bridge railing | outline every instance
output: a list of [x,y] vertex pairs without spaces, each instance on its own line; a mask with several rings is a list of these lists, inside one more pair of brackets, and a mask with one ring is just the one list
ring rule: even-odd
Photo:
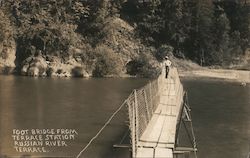
[[[165,81],[165,70],[163,69],[162,73],[156,79],[151,81],[143,87],[137,90],[134,90],[129,96],[125,102],[128,108],[129,120],[129,124],[132,148],[133,157],[135,157],[135,155],[137,148],[139,140],[146,128],[153,115],[153,114],[160,102],[160,96],[163,90],[163,85],[165,84],[164,79]],[[174,85],[175,90],[177,90],[182,87],[178,76],[176,68],[171,68],[169,74],[169,78],[170,76],[172,80]],[[178,93],[178,91],[175,92]]]

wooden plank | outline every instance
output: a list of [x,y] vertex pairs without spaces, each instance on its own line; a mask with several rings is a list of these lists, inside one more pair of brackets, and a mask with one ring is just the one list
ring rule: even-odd
[[138,148],[137,151],[136,158],[153,158],[154,156],[154,149],[152,148]]
[[150,121],[148,126],[140,139],[140,140],[145,141],[149,141],[154,142],[158,141],[159,137],[160,137],[161,131],[162,130],[165,118],[165,116],[159,115],[153,115],[153,118],[154,116],[156,120],[152,121],[152,122]]
[[176,146],[175,145],[174,143],[162,144],[164,143],[159,143],[157,146],[159,147],[172,149]]
[[176,93],[175,84],[173,79],[171,79],[170,83],[167,85],[170,86],[170,90],[169,95],[176,95]]
[[180,109],[183,97],[183,88],[179,80],[177,71],[174,69],[170,71],[168,79],[163,78],[163,82],[159,82],[163,85],[160,97],[160,101],[146,129],[140,139],[137,145],[137,151],[136,158],[148,158],[152,157],[161,158],[173,158],[173,150],[175,146],[175,136],[177,121],[180,111]]
[[139,148],[137,149],[137,153],[136,158],[173,158],[173,153],[172,149],[166,148],[156,147],[158,148]]
[[175,147],[174,142],[175,141],[170,142],[172,138],[171,138],[169,142],[168,143],[164,142],[157,141],[153,142],[149,142],[139,141],[138,144],[139,147],[150,148],[148,147],[152,148],[159,147],[164,148],[168,148],[173,149]]
[[169,95],[163,95],[165,96],[161,95],[160,99],[160,103],[169,104]]
[[161,103],[160,102],[161,106],[177,106],[175,104],[171,104]]
[[173,115],[177,115],[177,114],[174,109],[176,108],[176,99],[172,97],[169,97],[167,102],[166,100],[166,103],[172,106],[162,105],[164,104],[159,104],[159,108],[156,110],[159,110],[155,112],[157,112],[161,111],[162,114]]
[[174,151],[175,152],[192,152],[197,151],[197,148],[183,147],[176,147]]
[[175,140],[171,138],[173,137],[175,138],[176,123],[177,117],[171,117],[167,116],[166,119],[165,123],[164,123],[162,132],[160,136],[159,142],[170,143],[168,144],[175,143]]
[[157,124],[158,118],[159,120],[159,115],[153,115],[150,122],[149,123],[145,131],[141,137],[140,140],[148,141],[150,141],[146,139],[149,137],[149,136],[153,131],[155,124]]
[[129,144],[114,144],[113,147],[116,148],[130,148],[133,147]]
[[173,158],[173,153],[171,149],[165,148],[156,148],[155,151],[155,156],[154,154],[155,158]]
[[[161,101],[165,103],[163,107],[163,104],[159,104],[149,124],[144,133],[140,139],[142,141],[144,141],[144,143],[140,143],[145,146],[151,145],[150,146],[156,145],[154,144],[150,144],[147,142],[156,142],[157,144],[157,140],[164,143],[174,143],[175,133],[177,120],[177,116],[179,111],[177,103],[176,99],[176,93],[174,93],[175,95],[167,95],[161,96]],[[173,88],[175,88],[175,85],[171,84],[169,85]],[[172,105],[170,106],[166,106],[167,104]],[[174,80],[170,80],[171,83]],[[157,114],[158,116],[154,115]],[[167,85],[165,86],[170,86],[168,85]]]
[[156,147],[158,142],[149,142],[143,141],[139,141],[138,144],[139,147],[150,148],[155,148]]

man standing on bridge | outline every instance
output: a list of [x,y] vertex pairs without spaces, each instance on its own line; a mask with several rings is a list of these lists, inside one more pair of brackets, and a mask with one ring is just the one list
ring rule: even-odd
[[168,74],[170,69],[171,63],[172,65],[171,60],[170,62],[168,55],[167,57],[166,55],[163,63],[165,67],[166,76],[164,77],[168,78]]

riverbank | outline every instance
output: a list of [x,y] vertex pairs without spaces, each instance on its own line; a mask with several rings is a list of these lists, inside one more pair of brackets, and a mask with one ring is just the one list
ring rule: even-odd
[[216,79],[220,79],[228,81],[239,82],[244,84],[245,83],[250,83],[250,71],[236,70],[217,69],[216,69],[204,69],[200,70],[195,70],[183,71],[181,70],[179,71],[180,77],[185,78],[207,78]]
[[[250,83],[250,71],[248,65],[249,64],[242,64],[241,66],[237,66],[237,65],[229,69],[224,68],[220,67],[216,68],[208,67],[203,67],[189,60],[178,59],[174,58],[173,60],[174,64],[177,68],[180,76],[182,78],[188,78],[192,79],[193,78],[197,79],[201,78],[208,79],[215,79],[228,81],[235,82],[246,83]],[[240,70],[239,69],[239,68],[245,68]]]
[[[213,69],[205,67],[198,66],[198,65],[188,61],[185,62],[187,63],[180,65],[179,64],[175,65],[177,67],[179,74],[181,78],[197,79],[201,78],[210,79],[215,79],[228,81],[235,82],[246,83],[250,83],[250,71],[244,70],[223,69]],[[109,78],[136,78],[136,76],[134,76],[127,74],[123,74],[118,76],[114,75],[110,75],[104,76],[102,77]],[[66,76],[62,74],[63,75],[51,75],[50,77],[75,77],[77,76],[67,75]],[[88,75],[87,78],[92,78],[93,76]],[[19,75],[14,73],[12,74],[6,74],[9,75]],[[4,75],[6,73],[0,73],[0,74]],[[188,66],[187,64],[188,62]]]
[[[244,83],[250,83],[250,71],[248,70],[225,69],[221,68],[216,69],[207,67],[202,67],[199,65],[189,60],[179,59],[172,56],[171,57],[171,61],[173,62],[173,66],[178,68],[179,73],[180,77],[185,78],[195,78],[199,79],[200,78],[215,79]],[[87,78],[94,77],[90,74],[92,73],[87,73],[84,69],[79,66],[79,68],[78,69],[74,69],[76,71],[71,71],[74,67],[74,65],[72,64],[60,64],[64,66],[53,64],[57,66],[54,69],[58,67],[61,68],[61,74],[57,71],[52,71],[55,73],[50,73],[49,77],[80,77]],[[112,78],[133,78],[137,76],[133,75],[130,75],[124,72],[118,75],[107,75],[101,77]],[[35,61],[38,62],[34,65],[39,68],[41,64],[39,63],[45,63],[44,65],[49,62],[47,62],[42,60],[38,60],[38,56]],[[38,70],[42,69],[41,68],[37,70],[37,74],[35,75],[27,75],[30,76],[34,76],[32,77],[39,76],[48,77],[48,75],[39,75]],[[7,72],[3,68],[1,72]],[[8,73],[0,73],[1,74],[10,74]],[[24,75],[26,74],[22,73],[19,75]],[[48,71],[43,70],[44,73]],[[160,63],[158,63],[159,67]],[[1,67],[0,65],[0,69],[1,71]],[[44,62],[39,62],[42,61]],[[61,62],[56,62],[59,63]]]

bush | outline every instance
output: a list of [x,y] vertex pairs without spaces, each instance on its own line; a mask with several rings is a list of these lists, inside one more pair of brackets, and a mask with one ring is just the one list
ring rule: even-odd
[[1,27],[0,32],[0,43],[4,42],[6,40],[11,40],[9,39],[13,38],[13,29],[10,24],[10,21],[6,15],[1,11],[0,12],[0,29]]
[[167,56],[171,56],[174,49],[172,49],[174,48],[168,45],[163,45],[159,48],[158,49],[155,53],[155,56],[157,60],[161,62],[162,60],[163,62],[164,57]]
[[126,66],[127,70],[127,73],[130,75],[144,77],[148,77],[152,78],[158,76],[158,75],[160,72],[160,70],[156,67],[154,67],[152,63],[149,63],[153,61],[152,60],[149,55],[143,54],[128,63]]
[[83,69],[84,68],[77,66],[73,68],[71,73],[73,73],[71,74],[75,77],[84,77],[83,70]]
[[120,74],[122,70],[122,66],[121,61],[118,55],[112,50],[106,46],[105,45],[101,45],[96,48],[95,51],[97,58],[96,65],[95,63],[95,68],[93,72],[93,76],[98,77],[102,77],[112,75],[120,75]]
[[14,43],[14,37],[13,39],[14,33],[13,28],[11,26],[9,18],[0,10],[0,58],[4,59],[8,59],[9,55],[8,49],[9,47],[13,47]]

